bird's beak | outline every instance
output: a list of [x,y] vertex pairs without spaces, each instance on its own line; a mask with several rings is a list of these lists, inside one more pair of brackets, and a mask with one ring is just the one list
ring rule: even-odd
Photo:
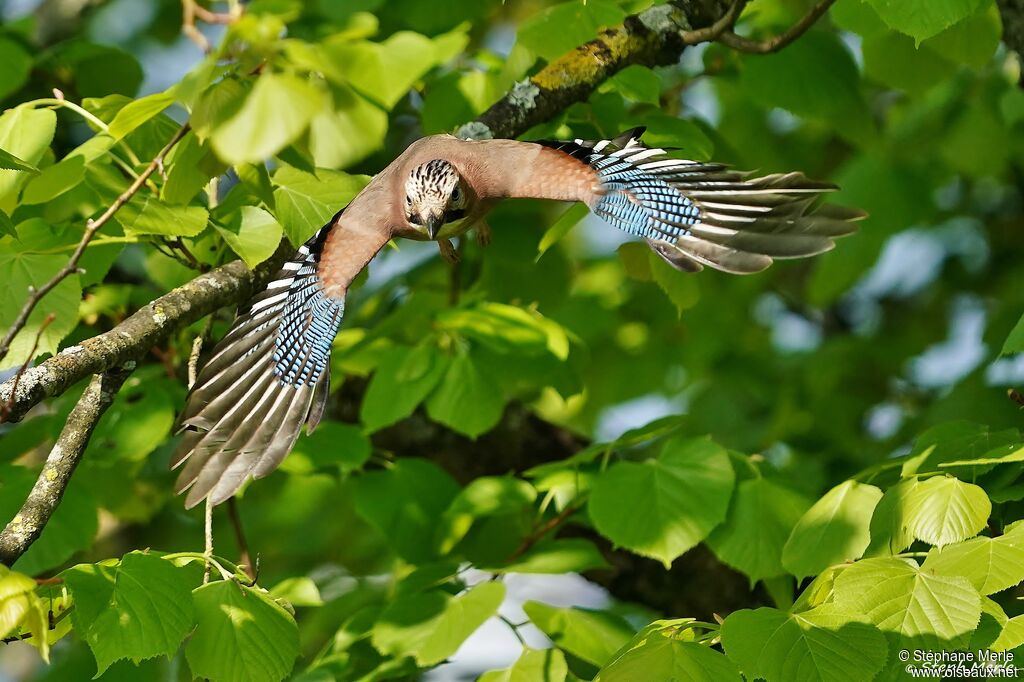
[[431,240],[434,240],[440,231],[443,224],[443,216],[431,214],[427,216],[426,223],[426,230],[428,235]]

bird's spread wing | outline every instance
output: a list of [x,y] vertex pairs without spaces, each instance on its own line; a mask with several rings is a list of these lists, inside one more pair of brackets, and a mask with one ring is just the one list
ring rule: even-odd
[[639,139],[644,129],[633,129],[612,140],[588,141],[578,139],[571,142],[543,141],[539,144],[560,151],[586,164],[596,172],[602,189],[589,202],[595,214],[622,230],[643,237],[657,253],[679,270],[698,271],[705,265],[728,272],[742,274],[757,272],[767,268],[775,258],[796,258],[814,255],[832,248],[833,238],[854,232],[853,222],[864,217],[863,212],[836,205],[814,206],[817,195],[835,189],[834,185],[810,180],[800,173],[773,174],[755,178],[722,165],[672,158],[666,149],[646,147]]
[[[249,477],[259,478],[270,473],[290,451],[305,422],[310,432],[320,420],[328,393],[330,348],[342,319],[345,298],[326,294],[320,270],[321,253],[338,216],[306,242],[261,293],[253,298],[218,345],[200,373],[180,419],[183,436],[171,464],[181,468],[176,492],[188,491],[186,506],[191,507],[208,497],[216,505],[234,494]],[[379,244],[363,245],[363,250],[374,254],[387,240],[381,235]]]

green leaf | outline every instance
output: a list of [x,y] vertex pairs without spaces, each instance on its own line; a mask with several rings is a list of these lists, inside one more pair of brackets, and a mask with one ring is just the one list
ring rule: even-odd
[[733,488],[734,473],[725,450],[708,439],[685,440],[676,438],[665,443],[658,457],[641,463],[625,461],[617,462],[598,477],[594,484],[588,504],[589,514],[599,532],[614,543],[641,555],[658,559],[667,567],[677,557],[701,541],[725,518]]
[[478,678],[478,682],[564,682],[568,673],[568,667],[564,656],[560,650],[556,649],[537,650],[524,647],[523,653],[509,669],[486,672]]
[[177,395],[173,393],[176,387],[164,376],[151,371],[157,368],[146,368],[128,379],[92,435],[86,454],[89,462],[122,466],[127,462],[138,462],[143,460],[167,439],[174,424]]
[[993,594],[1018,584],[1024,579],[1024,524],[1017,524],[1012,530],[996,538],[978,537],[959,543],[931,549],[921,569],[940,575],[966,577],[982,595]]
[[708,545],[722,561],[746,574],[752,582],[765,578],[782,575],[785,571],[782,562],[783,549],[795,525],[810,505],[804,496],[763,477],[744,480],[737,486],[726,522],[714,530],[706,541]]
[[568,358],[569,343],[567,334],[561,326],[535,312],[502,303],[490,302],[479,302],[470,307],[448,309],[441,312],[437,319],[438,325],[443,329],[457,333],[474,340],[499,353],[517,353],[525,355],[536,355],[549,352],[560,360]]
[[281,226],[266,210],[252,206],[243,206],[240,211],[234,211],[229,215],[227,223],[214,223],[214,226],[234,252],[243,259],[248,267],[253,268],[271,256],[275,251],[282,238],[283,231]]
[[946,79],[955,66],[940,53],[931,49],[926,44],[916,48],[913,40],[905,35],[889,31],[885,31],[879,35],[865,39],[862,46],[866,76],[882,84],[914,93],[918,93]]
[[[928,429],[915,440],[911,456],[904,461],[901,470],[901,476],[908,477],[917,474],[942,471],[944,467],[987,463],[991,460],[1013,461],[1014,451],[1022,445],[1020,432],[1013,428],[993,432],[988,426],[964,420],[956,420],[937,425]],[[1006,450],[1003,446],[1012,446]]]
[[649,146],[654,146],[670,148],[679,152],[673,152],[673,156],[681,156],[693,160],[709,160],[714,150],[714,144],[699,126],[688,120],[659,113],[645,115],[640,121],[647,127],[644,137],[644,142]]
[[866,556],[883,556],[897,554],[910,547],[914,540],[912,532],[908,529],[905,511],[908,497],[920,483],[915,479],[906,479],[889,488],[884,494],[876,506],[869,526],[871,541],[865,553]]
[[568,608],[558,608],[534,601],[527,601],[522,607],[532,623],[544,633],[560,649],[598,667],[609,661],[616,652],[632,638],[634,630],[625,619],[613,613],[572,607]]
[[635,64],[627,67],[616,74],[599,87],[599,92],[614,90],[633,101],[652,104],[656,106],[660,104],[661,81],[657,74],[649,67]]
[[1020,615],[1009,619],[1004,625],[1002,630],[997,638],[988,648],[994,651],[1010,651],[1016,649],[1024,644],[1024,615]]
[[869,527],[874,510],[882,496],[882,492],[877,487],[852,481],[846,481],[829,491],[802,516],[793,529],[783,549],[782,563],[786,570],[799,578],[816,575],[832,565],[859,558],[867,548],[870,542]]
[[812,30],[784,50],[768,55],[750,55],[744,57],[741,78],[742,87],[764,106],[784,108],[797,115],[819,120],[835,127],[837,132],[856,141],[864,141],[872,132],[871,117],[859,88],[859,72],[852,56],[836,35]]
[[601,552],[591,541],[581,538],[560,538],[537,544],[513,562],[500,567],[487,567],[491,571],[503,573],[522,573],[561,574],[606,568],[608,564]]
[[690,276],[690,273],[683,273],[669,265],[659,255],[649,248],[644,248],[648,260],[651,277],[659,287],[666,295],[675,307],[679,316],[686,310],[697,304],[700,298],[697,278]]
[[[4,112],[0,117],[0,147],[33,167],[38,164],[53,138],[56,125],[56,113],[49,109],[35,109],[27,105],[23,105]],[[19,189],[28,178],[26,174],[13,170],[0,170],[0,209],[11,214]]]
[[474,480],[459,492],[440,520],[437,535],[442,553],[446,554],[466,535],[476,518],[519,512],[531,506],[538,492],[528,482],[509,476],[483,476]]
[[136,663],[157,656],[172,656],[193,626],[193,610],[191,586],[185,570],[159,557],[137,552],[126,554],[116,567],[82,563],[61,574],[75,599],[75,610],[71,613],[75,629],[88,644],[96,658],[98,674],[102,674],[114,661],[128,659]]
[[[189,132],[171,151],[165,164],[168,170],[166,180],[161,188],[160,195],[169,204],[187,205],[208,185],[211,179],[224,173],[226,167],[216,156],[210,148],[209,144],[201,142],[195,132]],[[239,167],[238,172],[241,179],[243,172]]]
[[450,362],[440,383],[426,400],[426,410],[431,419],[473,438],[491,429],[501,420],[505,402],[500,390],[496,390],[495,382],[484,375],[481,365],[475,362],[467,352],[457,352]]
[[690,641],[680,641],[676,627],[663,627],[657,622],[636,635],[594,678],[594,682],[632,682],[636,680],[686,680],[690,682],[741,682],[742,678],[735,664],[723,655],[705,645]]
[[33,606],[33,601],[36,584],[32,578],[10,570],[6,566],[0,565],[0,638],[4,638],[18,630],[24,622],[26,617]]
[[412,656],[422,666],[433,666],[454,654],[465,640],[487,620],[495,614],[505,597],[505,586],[499,582],[484,582],[454,598],[439,589],[408,596],[394,601],[383,611],[373,628],[371,637],[374,646],[383,653],[395,656]]
[[45,203],[71,189],[83,181],[85,174],[85,158],[81,156],[70,156],[45,169],[38,175],[30,180],[26,185],[22,195],[22,204],[31,205]]
[[270,589],[270,593],[274,599],[279,600],[283,599],[294,606],[314,607],[323,605],[319,590],[316,584],[311,578],[304,576],[285,579]]
[[[38,335],[35,356],[56,353],[61,340],[76,327],[78,320],[78,309],[82,291],[79,276],[73,273],[45,295],[29,316],[27,324],[14,338],[7,356],[0,360],[0,370],[18,366],[33,358],[29,357]],[[0,250],[0,282],[5,283],[0,290],[0,329],[8,329],[24,305],[30,289],[42,287],[65,266],[68,257],[61,255],[39,255],[21,252],[6,246]],[[54,318],[40,334],[40,327],[51,313]],[[1,174],[13,171],[0,171]]]
[[359,92],[387,109],[393,108],[419,78],[436,64],[436,51],[434,43],[428,37],[409,31],[398,31],[381,43],[365,42],[353,42],[349,40],[328,40],[323,44],[324,52],[334,67],[331,71],[356,88]]
[[621,22],[626,14],[618,5],[608,0],[589,0],[585,2],[572,1],[555,5],[532,15],[520,25],[517,38],[519,43],[537,55],[548,60],[554,59],[582,44],[594,39],[601,27],[612,26]]
[[152,235],[194,237],[204,230],[208,221],[208,213],[205,208],[194,206],[168,206],[155,197],[147,196],[141,202],[133,201],[125,205],[115,216],[128,235]]
[[21,45],[7,37],[0,37],[0,64],[5,65],[0,71],[0,101],[19,90],[27,82],[33,62],[33,58]]
[[299,653],[298,629],[293,617],[264,592],[232,581],[217,581],[197,588],[193,593],[196,615],[196,628],[185,647],[185,656],[194,677],[208,678],[212,682],[278,682],[288,676]]
[[569,232],[574,227],[589,213],[589,208],[584,203],[577,203],[570,206],[545,232],[538,246],[538,254],[535,261],[540,260],[544,253],[554,245],[562,240]]
[[354,499],[356,509],[360,516],[377,528],[398,555],[410,562],[421,562],[436,558],[437,552],[434,538],[437,519],[448,508],[458,491],[458,487],[451,477],[436,465],[426,460],[411,458],[402,458],[390,469],[365,473],[354,480]]
[[906,637],[914,637],[931,648],[965,645],[981,614],[981,596],[966,578],[943,576],[921,569],[913,562],[896,558],[873,558],[859,561],[837,574],[834,585],[835,604],[840,608],[861,614],[883,631]]
[[981,1],[978,11],[922,44],[922,48],[930,48],[947,59],[981,69],[990,61],[997,50],[1002,33],[1002,25],[998,8],[995,3]]
[[369,434],[390,425],[411,414],[441,380],[449,364],[449,356],[440,352],[434,342],[429,339],[413,349],[397,346],[385,352],[368,386],[360,408],[360,418]]
[[203,91],[197,99],[189,120],[192,128],[198,138],[205,141],[212,135],[213,131],[237,114],[245,102],[249,90],[247,81],[240,81],[233,78],[224,78]]
[[310,135],[310,146],[313,158],[317,166],[328,168],[342,168],[354,164],[380,148],[383,144],[387,130],[388,118],[386,113],[350,88],[338,86],[332,89],[332,106],[321,111],[311,122]]
[[832,605],[824,605],[808,611],[792,615],[772,608],[746,609],[733,612],[722,624],[721,632],[722,642],[727,655],[736,662],[747,679],[762,678],[768,682],[844,682],[851,679],[870,680],[881,670],[886,660],[887,646],[885,638],[875,626],[860,622],[854,613],[842,610]]
[[343,474],[358,470],[371,457],[372,445],[366,435],[355,425],[324,420],[313,433],[301,435],[285,464],[292,470],[288,460],[304,459],[313,467],[337,467]]
[[175,101],[175,95],[165,92],[152,94],[133,101],[123,107],[116,115],[109,125],[107,132],[114,140],[120,140],[143,124],[160,113]]
[[254,87],[237,113],[231,118],[215,127],[211,135],[213,146],[219,157],[229,164],[260,162],[272,156],[300,135],[323,106],[324,98],[322,93],[299,78],[290,75],[268,73],[259,77]]
[[276,208],[276,216],[293,245],[301,245],[354,197],[368,181],[368,177],[351,175],[335,171],[320,170],[314,175],[283,165],[273,173],[273,182],[276,187],[273,194]]
[[1001,350],[1001,355],[1007,355],[1015,353],[1024,352],[1024,316],[1022,316],[1007,337]]
[[0,169],[15,170],[28,172],[37,175],[40,171],[34,166],[26,162],[14,155],[4,149],[0,149]]
[[950,476],[937,476],[918,483],[906,497],[904,513],[908,530],[918,539],[933,545],[941,546],[967,539],[975,535],[984,528],[991,512],[991,504],[984,490],[976,485],[962,482]]
[[974,13],[981,4],[981,0],[865,0],[873,7],[884,22],[891,28],[913,37],[918,44],[922,41],[939,33]]
[[36,593],[36,581],[25,575],[11,571],[6,566],[0,565],[0,639],[17,632],[30,636],[28,643],[37,648],[42,659],[49,664],[50,634],[48,611],[50,606]]

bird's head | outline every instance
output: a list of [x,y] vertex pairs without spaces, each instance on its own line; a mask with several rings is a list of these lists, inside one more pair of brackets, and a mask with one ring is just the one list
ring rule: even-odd
[[406,196],[404,204],[407,221],[414,227],[425,232],[430,240],[436,237],[444,223],[459,220],[465,215],[467,197],[461,177],[455,167],[447,161],[440,159],[435,159],[418,166],[411,171],[405,183]]

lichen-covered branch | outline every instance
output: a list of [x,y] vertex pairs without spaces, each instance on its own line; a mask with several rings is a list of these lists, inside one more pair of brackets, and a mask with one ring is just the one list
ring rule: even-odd
[[16,385],[13,379],[0,385],[0,403],[11,405],[6,421],[18,421],[32,407],[45,398],[62,394],[69,387],[89,375],[101,373],[140,356],[174,332],[224,306],[236,304],[246,299],[257,286],[267,281],[293,250],[285,243],[272,258],[251,272],[242,261],[235,261],[200,276],[162,296],[139,310],[109,331],[67,348],[40,364],[25,371]]
[[133,360],[118,368],[95,376],[71,412],[60,435],[51,450],[35,485],[18,513],[0,533],[0,563],[10,566],[25,552],[38,537],[62,499],[65,490],[86,448],[92,433],[100,418],[111,404],[121,386],[136,364]]
[[686,33],[711,27],[731,9],[738,6],[719,0],[678,0],[673,3],[656,5],[638,14],[629,17],[619,26],[606,29],[597,38],[554,60],[533,76],[521,82],[474,121],[461,127],[457,133],[461,137],[472,139],[505,138],[517,137],[532,127],[548,120],[571,104],[586,100],[599,85],[625,67],[635,64],[650,66],[675,64],[688,41]]

